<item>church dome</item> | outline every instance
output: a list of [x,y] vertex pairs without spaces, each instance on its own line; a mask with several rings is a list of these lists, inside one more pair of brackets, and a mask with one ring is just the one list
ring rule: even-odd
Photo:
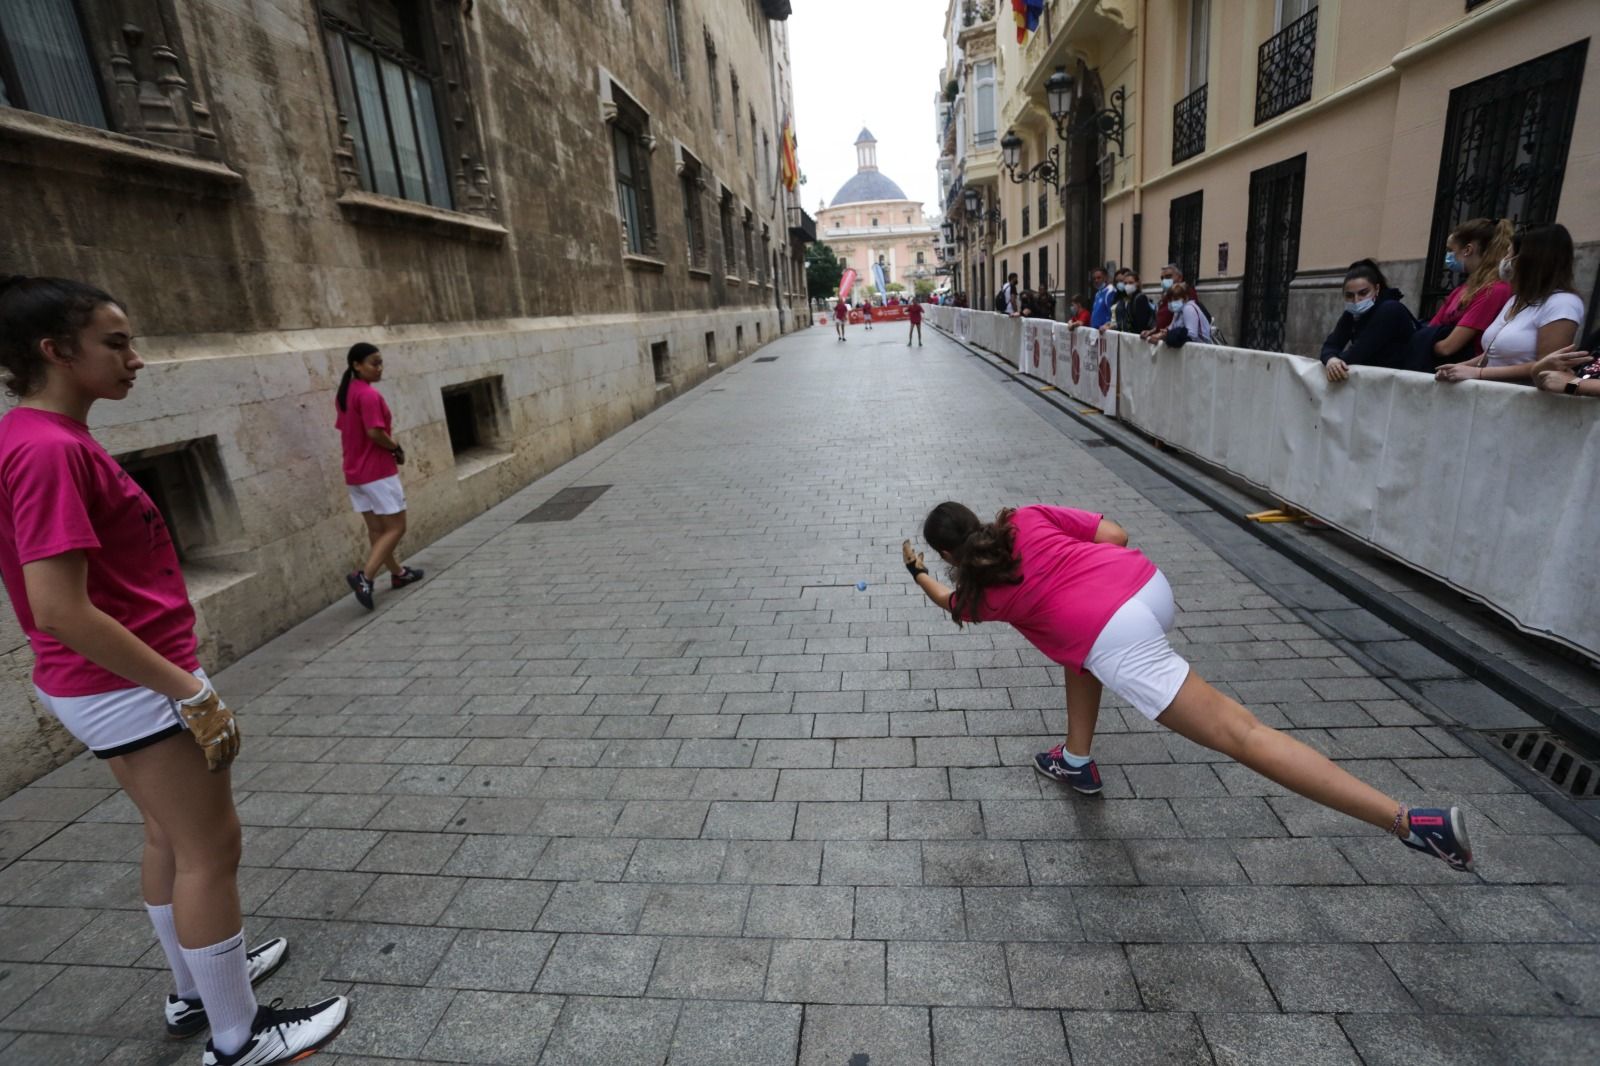
[[889,178],[876,170],[859,172],[853,176],[841,187],[829,206],[838,206],[869,201],[892,200],[903,200],[907,198],[903,190]]

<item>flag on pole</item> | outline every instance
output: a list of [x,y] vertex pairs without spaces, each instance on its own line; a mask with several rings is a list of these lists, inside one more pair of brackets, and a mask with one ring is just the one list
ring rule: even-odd
[[797,190],[800,176],[797,158],[797,144],[791,116],[786,114],[780,139],[782,182],[791,193]]
[[1045,6],[1045,0],[1012,0],[1013,15],[1017,28],[1017,41],[1019,45],[1024,43],[1028,33],[1036,31]]

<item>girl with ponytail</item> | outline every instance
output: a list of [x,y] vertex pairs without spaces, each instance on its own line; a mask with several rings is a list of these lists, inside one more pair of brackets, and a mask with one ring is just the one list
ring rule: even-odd
[[397,469],[404,461],[404,451],[393,438],[393,416],[383,396],[373,387],[383,376],[384,365],[381,350],[368,342],[358,342],[347,351],[347,365],[335,398],[337,412],[335,424],[341,436],[344,475],[351,503],[366,523],[370,547],[363,567],[347,575],[347,582],[359,603],[369,611],[374,609],[374,580],[380,568],[388,568],[393,590],[423,579],[423,570],[399,564],[395,553],[406,530],[406,500]]
[[1436,363],[1474,357],[1482,353],[1481,336],[1511,297],[1511,286],[1499,276],[1499,262],[1510,252],[1514,229],[1510,220],[1477,218],[1462,223],[1448,236],[1444,264],[1447,270],[1463,276],[1463,281],[1451,293],[1429,324],[1433,329],[1432,355]]
[[1166,638],[1176,619],[1173,595],[1165,576],[1139,550],[1128,548],[1126,531],[1099,513],[1042,505],[1003,510],[988,524],[961,503],[947,501],[936,506],[924,522],[923,538],[954,571],[954,590],[933,578],[908,539],[902,546],[905,565],[922,591],[958,623],[1008,621],[1043,654],[1066,669],[1067,732],[1064,743],[1034,757],[1036,771],[1089,795],[1103,788],[1090,752],[1104,686],[1109,687],[1146,717],[1195,742],[1224,754],[1309,799],[1393,833],[1407,846],[1442,858],[1455,870],[1470,870],[1472,857],[1463,813],[1456,807],[1409,810],[1306,745],[1259,722],[1246,708],[1208,684],[1174,651]]
[[258,1005],[252,986],[274,972],[286,957],[288,942],[278,936],[245,951],[237,876],[241,835],[228,770],[242,743],[238,723],[199,665],[193,612],[170,533],[157,506],[94,438],[87,425],[93,403],[126,399],[145,365],[132,343],[133,331],[123,304],[98,288],[65,278],[0,278],[0,362],[17,405],[0,418],[0,576],[35,657],[33,680],[38,701],[105,764],[140,812],[145,832],[140,881],[144,905],[174,979],[163,1020],[169,1037],[185,1038],[212,1031],[202,1058],[206,1066],[289,1063],[328,1043],[344,1024],[349,1003],[340,995],[297,1010]]

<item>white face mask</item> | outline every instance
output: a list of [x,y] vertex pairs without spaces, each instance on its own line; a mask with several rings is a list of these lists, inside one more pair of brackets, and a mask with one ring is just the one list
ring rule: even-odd
[[1509,281],[1512,275],[1514,256],[1506,256],[1499,261],[1498,268],[1498,274],[1501,280]]
[[1125,282],[1122,287],[1124,293],[1131,296],[1137,294],[1139,290],[1139,286],[1135,283]]
[[1350,303],[1347,305],[1350,312],[1355,315],[1359,316],[1370,310],[1375,304],[1375,297],[1368,297],[1368,298]]
[[1184,301],[1180,299],[1178,300],[1172,300],[1168,302],[1169,310],[1175,313],[1179,312],[1184,307]]
[[1163,277],[1160,282],[1161,287],[1164,291],[1170,289],[1175,279]]

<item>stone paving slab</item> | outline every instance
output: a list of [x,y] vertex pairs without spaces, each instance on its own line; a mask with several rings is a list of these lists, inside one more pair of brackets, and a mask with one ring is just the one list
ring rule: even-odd
[[[244,711],[245,747],[233,776],[245,837],[241,885],[250,936],[290,936],[292,956],[261,994],[290,1000],[348,991],[357,1014],[324,1061],[341,1066],[402,1062],[858,1066],[1030,1063],[1568,1063],[1600,1058],[1600,848],[1459,741],[1460,727],[1516,721],[1515,715],[1273,553],[1217,549],[1228,525],[1113,449],[1084,449],[1075,430],[935,332],[909,352],[892,329],[838,343],[816,329],[772,343],[778,362],[732,367],[416,555],[431,577],[366,614],[342,602],[221,674],[219,685]],[[1174,641],[1203,674],[1294,735],[1404,800],[1449,799],[1470,812],[1480,871],[1460,876],[1175,736],[1108,697],[1097,750],[1107,790],[1081,798],[1032,773],[1031,756],[1060,737],[1063,673],[1008,628],[950,625],[905,579],[897,548],[940,498],[962,499],[980,511],[1045,499],[1106,511],[1172,578],[1180,612]],[[0,1059],[22,1063],[193,1063],[201,1048],[161,1040],[162,959],[139,906],[137,814],[94,759],[79,759],[0,803]],[[571,522],[516,521],[563,488],[614,486]]]

